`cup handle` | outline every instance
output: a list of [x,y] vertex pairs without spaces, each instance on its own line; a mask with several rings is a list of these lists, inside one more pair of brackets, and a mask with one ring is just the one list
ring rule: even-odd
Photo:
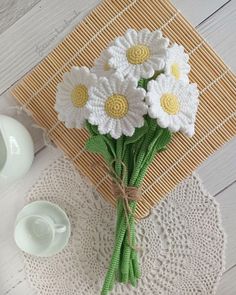
[[56,233],[64,233],[66,230],[66,226],[62,224],[56,224],[54,225]]

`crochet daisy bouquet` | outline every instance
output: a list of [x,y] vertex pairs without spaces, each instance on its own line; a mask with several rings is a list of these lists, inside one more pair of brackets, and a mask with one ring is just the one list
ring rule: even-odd
[[90,152],[102,155],[107,164],[108,169],[113,179],[113,191],[117,201],[117,217],[114,249],[105,279],[101,294],[106,295],[112,290],[116,280],[123,283],[129,283],[135,286],[141,275],[136,244],[135,229],[135,212],[137,204],[141,197],[141,185],[148,167],[156,155],[166,149],[174,133],[179,131],[190,137],[194,134],[194,126],[198,104],[198,92],[196,84],[190,84],[188,77],[190,69],[188,62],[188,55],[184,52],[184,48],[176,44],[169,46],[169,40],[163,37],[160,30],[150,32],[147,28],[140,31],[129,29],[124,35],[114,40],[95,62],[94,67],[90,70],[85,67],[73,67],[70,72],[65,73],[62,82],[58,85],[55,108],[58,113],[59,120],[63,121],[68,128],[87,128],[90,136],[86,143],[86,149]]

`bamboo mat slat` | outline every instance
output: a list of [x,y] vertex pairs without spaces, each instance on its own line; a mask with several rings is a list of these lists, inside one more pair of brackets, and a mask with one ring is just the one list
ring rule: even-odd
[[223,144],[236,134],[236,77],[212,49],[176,9],[166,0],[118,0],[105,0],[79,25],[29,74],[12,90],[13,95],[30,112],[39,125],[48,130],[48,136],[71,158],[78,169],[89,178],[104,198],[115,205],[115,201],[110,189],[111,181],[101,168],[97,167],[96,172],[90,167],[99,157],[88,153],[84,149],[84,144],[88,136],[85,130],[66,129],[63,123],[58,122],[56,113],[54,109],[56,86],[61,80],[64,72],[69,70],[74,65],[84,65],[90,67],[103,49],[116,37],[123,34],[129,28],[141,29],[146,27],[152,30],[161,28],[165,36],[173,42],[181,43],[190,55],[190,62],[192,69],[190,75],[190,80],[197,83],[201,94],[200,99],[200,105],[196,125],[196,135],[191,139],[187,138],[180,134],[175,135],[167,151],[157,156],[148,171],[143,184],[143,194],[145,202],[140,202],[137,210],[140,217],[144,214],[191,172],[205,159]]

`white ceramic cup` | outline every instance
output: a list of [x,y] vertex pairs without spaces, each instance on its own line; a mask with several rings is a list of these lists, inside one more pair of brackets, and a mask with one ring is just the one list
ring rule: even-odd
[[53,220],[49,216],[34,215],[30,215],[24,217],[19,220],[15,226],[14,236],[17,246],[23,251],[36,256],[41,256],[53,243],[56,234],[64,233],[66,230],[66,226],[62,224],[55,224]]

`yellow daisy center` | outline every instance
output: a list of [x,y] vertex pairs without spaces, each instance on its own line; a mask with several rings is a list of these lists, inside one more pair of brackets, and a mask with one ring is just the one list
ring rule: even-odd
[[115,119],[120,119],[122,118],[128,113],[129,105],[126,97],[122,95],[117,94],[113,94],[113,95],[107,98],[105,105],[105,110],[108,115],[109,116]]
[[110,67],[108,63],[107,62],[105,63],[103,69],[104,67],[104,71],[109,71],[110,69]]
[[80,85],[75,86],[71,93],[71,100],[74,106],[75,107],[80,108],[84,107],[88,100],[88,90],[86,86],[82,84],[78,84]]
[[181,73],[179,64],[175,63],[171,65],[171,73],[178,81],[180,78]]
[[150,58],[150,50],[147,46],[140,44],[141,45],[136,45],[129,48],[126,53],[127,59],[130,64],[135,64],[135,65],[144,63],[144,62]]
[[170,93],[163,94],[160,100],[161,106],[165,112],[171,115],[174,115],[178,113],[180,109],[180,104],[178,98],[174,95]]

